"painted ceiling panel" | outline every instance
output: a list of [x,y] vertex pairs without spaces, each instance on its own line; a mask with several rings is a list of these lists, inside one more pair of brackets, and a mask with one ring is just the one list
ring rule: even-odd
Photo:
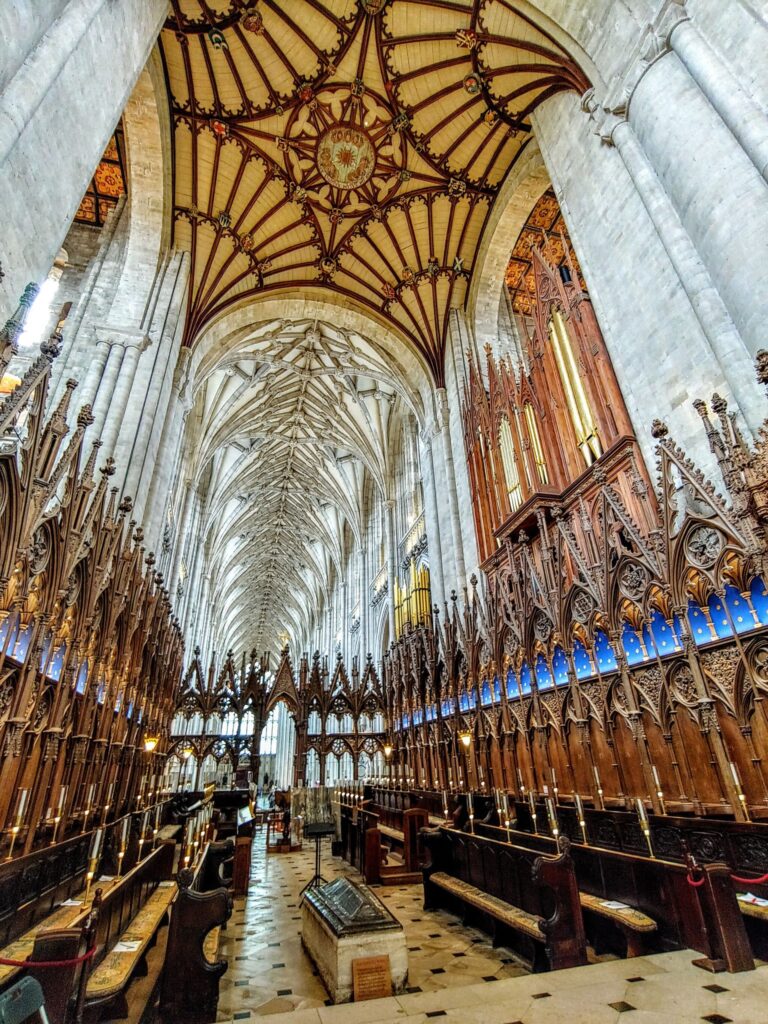
[[174,0],[161,40],[175,131],[175,216],[177,245],[190,249],[193,265],[186,343],[193,346],[202,329],[226,309],[285,288],[317,287],[384,317],[429,366],[436,382],[442,383],[448,308],[463,303],[483,228],[500,184],[529,139],[531,110],[555,91],[588,88],[587,79],[561,47],[509,0]]

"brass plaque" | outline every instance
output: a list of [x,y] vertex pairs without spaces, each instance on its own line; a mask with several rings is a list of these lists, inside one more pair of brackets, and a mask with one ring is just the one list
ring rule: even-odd
[[392,986],[389,957],[385,956],[359,958],[352,961],[353,988],[353,1001],[356,1002],[392,996]]

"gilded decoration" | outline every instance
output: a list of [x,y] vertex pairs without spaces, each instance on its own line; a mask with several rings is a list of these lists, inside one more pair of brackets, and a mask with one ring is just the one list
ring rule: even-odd
[[294,197],[298,192],[319,213],[324,212],[332,225],[337,225],[346,217],[358,217],[366,211],[378,219],[381,209],[403,186],[407,160],[407,147],[404,137],[392,128],[392,118],[385,99],[354,83],[320,90],[302,103],[289,119],[281,150],[287,171],[294,183]]

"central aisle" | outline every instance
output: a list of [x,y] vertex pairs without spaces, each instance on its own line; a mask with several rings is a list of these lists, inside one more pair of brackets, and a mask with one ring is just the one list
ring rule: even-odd
[[[266,855],[264,833],[254,835],[250,891],[246,899],[235,899],[233,915],[224,934],[222,952],[229,960],[229,969],[221,980],[218,1020],[243,1020],[296,1009],[325,1007],[328,996],[301,944],[299,893],[314,871],[314,846],[305,843],[303,852]],[[423,911],[421,885],[397,887],[378,887],[375,892],[404,926],[409,953],[409,993],[429,992],[481,982],[519,976],[527,973],[503,947],[493,950],[488,936],[474,929],[465,928],[457,917],[444,911]],[[339,858],[330,857],[330,842],[324,841],[322,871],[327,880],[344,873],[361,882],[360,875]]]

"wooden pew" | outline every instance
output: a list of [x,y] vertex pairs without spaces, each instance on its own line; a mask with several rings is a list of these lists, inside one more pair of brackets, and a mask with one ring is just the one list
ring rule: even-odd
[[570,857],[568,840],[563,840],[563,850],[555,856],[542,855],[536,851],[448,828],[422,831],[422,837],[431,859],[423,870],[425,910],[440,906],[462,910],[464,918],[490,931],[495,945],[508,945],[529,962],[534,970],[567,968],[587,963],[586,941],[573,864]]
[[[597,952],[610,950],[620,955],[635,956],[646,952],[689,948],[702,952],[705,959],[728,970],[752,969],[748,938],[733,885],[697,886],[690,884],[691,867],[685,863],[573,842],[571,848],[588,939]],[[504,842],[508,837],[514,842],[551,855],[557,848],[556,840],[550,836],[505,829],[485,823],[475,826],[480,833]],[[710,866],[721,878],[724,871],[730,881],[729,868],[715,864]],[[607,905],[615,902],[626,904],[624,909]]]
[[[429,814],[425,808],[419,807],[411,800],[411,794],[369,786],[364,807],[357,807],[358,814],[364,809],[369,816],[355,835],[348,821],[345,829],[345,806],[354,809],[354,805],[342,804],[342,856],[373,881],[378,875],[384,884],[389,875],[396,879],[390,884],[399,885],[421,881],[420,870],[424,859],[419,837],[422,829],[430,824]],[[371,861],[376,859],[377,841],[381,847],[380,863],[383,870],[375,870]],[[375,826],[379,832],[379,840],[366,840],[365,832]],[[387,864],[391,852],[401,859],[401,864]],[[364,862],[369,848],[369,862],[367,871]]]
[[124,1017],[128,1014],[127,991],[133,978],[146,972],[146,955],[156,940],[158,931],[166,920],[176,889],[175,883],[169,879],[173,863],[173,847],[164,843],[149,854],[104,894],[98,905],[94,939],[96,950],[86,985],[85,1004],[86,1021],[98,1021],[107,1011],[111,1017]]
[[[218,874],[218,853],[211,848],[216,844],[209,844],[194,871],[187,868],[178,874],[179,893],[173,907],[161,985],[160,1007],[163,1024],[209,1024],[216,1019],[220,977],[227,971],[227,961],[218,957],[219,931],[232,914],[232,900],[226,887],[205,889],[206,882]],[[205,864],[210,856],[213,863]]]

